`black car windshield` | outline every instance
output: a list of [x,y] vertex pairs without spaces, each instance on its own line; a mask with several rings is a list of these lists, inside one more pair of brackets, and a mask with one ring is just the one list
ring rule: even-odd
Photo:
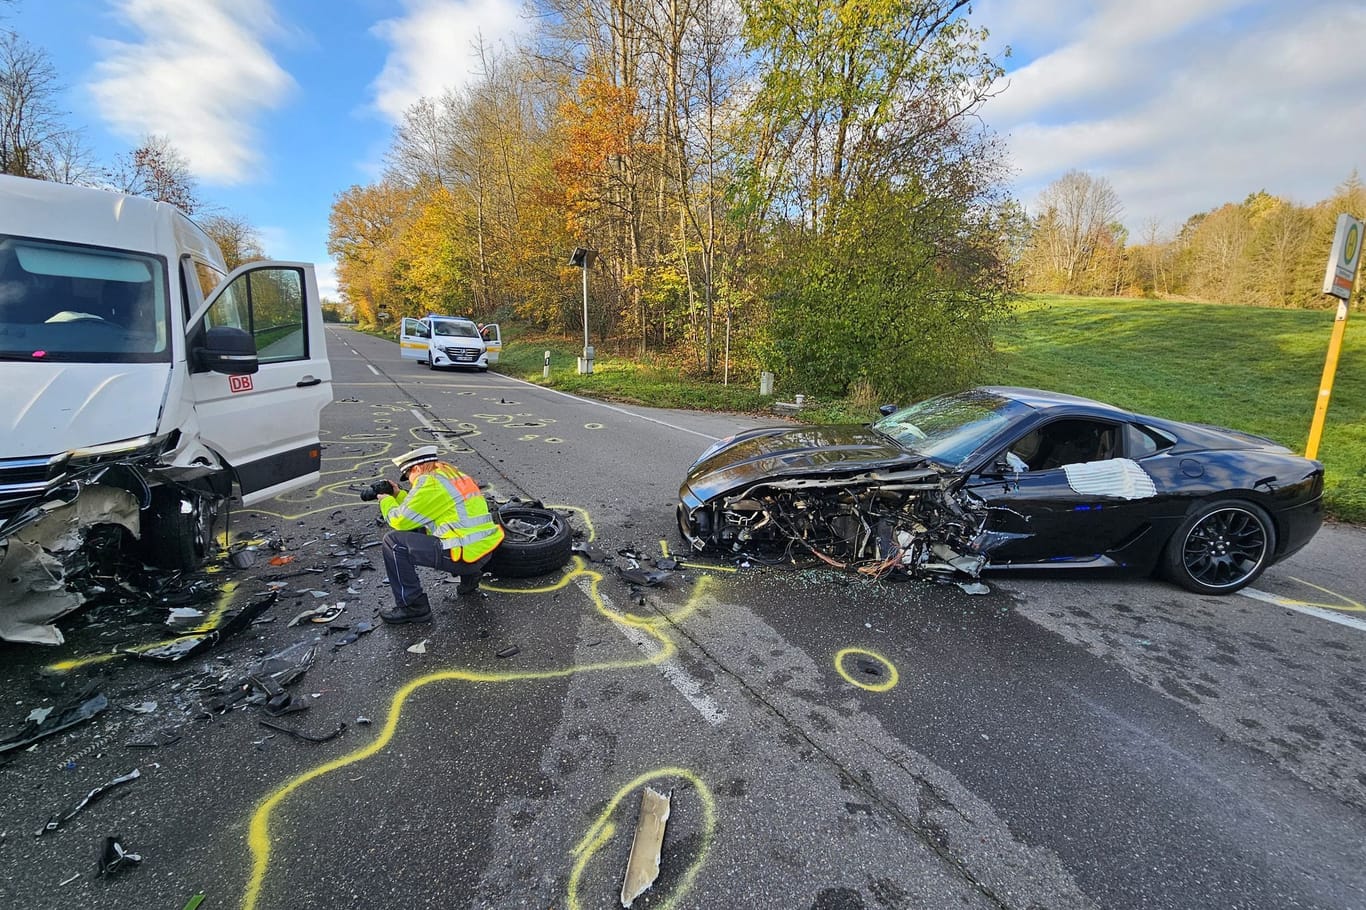
[[434,335],[450,337],[466,337],[477,338],[481,336],[473,323],[436,320],[432,320],[432,331]]
[[156,256],[69,244],[0,236],[0,359],[97,363],[166,361],[170,359],[165,263]]
[[873,427],[904,446],[950,467],[956,467],[1006,427],[1031,410],[1020,402],[981,390],[973,390],[933,398],[895,412],[876,422]]

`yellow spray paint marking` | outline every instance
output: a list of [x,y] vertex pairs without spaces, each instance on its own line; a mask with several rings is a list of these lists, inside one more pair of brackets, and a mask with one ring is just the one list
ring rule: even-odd
[[1337,603],[1326,603],[1313,601],[1295,600],[1287,598],[1282,599],[1299,606],[1307,606],[1347,612],[1366,612],[1366,605],[1346,596],[1302,579],[1291,576],[1291,580],[1307,586],[1336,599]]
[[[865,649],[853,648],[847,648],[837,653],[834,660],[835,666],[839,675],[852,685],[868,691],[879,692],[889,691],[899,683],[899,675],[897,670],[890,660],[874,652]],[[886,667],[888,672],[888,677],[885,681],[875,684],[870,684],[856,678],[845,669],[844,664],[847,658],[854,655],[858,655],[873,659]]]
[[[672,640],[657,630],[655,622],[645,622],[609,607],[598,589],[604,577],[584,568],[580,560],[562,582],[581,577],[588,579],[587,592],[596,610],[608,620],[641,629],[659,643],[660,649],[650,657],[539,670],[493,672],[468,670],[446,670],[422,676],[404,685],[392,698],[384,725],[375,739],[361,748],[323,764],[292,779],[265,798],[258,806],[249,825],[248,842],[253,858],[252,868],[243,901],[243,910],[255,910],[269,867],[271,849],[270,824],[272,813],[289,797],[306,784],[378,754],[390,744],[396,733],[404,705],[411,696],[426,686],[442,682],[493,683],[554,680],[581,673],[633,670],[655,665],[671,659],[678,651]],[[699,580],[684,610],[693,609],[709,587],[708,578]],[[700,859],[676,887],[675,894],[682,894],[691,881]],[[707,836],[703,849],[710,841],[710,832],[714,825],[714,810],[708,808]],[[699,793],[706,793],[705,786],[694,777],[690,777],[698,787]],[[686,777],[691,773],[680,769],[667,769]]]
[[[708,787],[695,773],[679,767],[666,767],[640,775],[620,789],[603,810],[588,831],[570,853],[577,858],[570,876],[567,899],[568,910],[578,910],[582,906],[579,897],[580,880],[587,866],[599,849],[609,842],[617,830],[612,817],[621,802],[641,787],[654,780],[674,778],[682,778],[692,785],[703,807],[702,828],[702,842],[696,857],[680,877],[667,899],[657,905],[662,910],[673,907],[680,897],[689,890],[707,856],[713,840],[716,821],[715,801]],[[650,906],[656,906],[653,898]]]

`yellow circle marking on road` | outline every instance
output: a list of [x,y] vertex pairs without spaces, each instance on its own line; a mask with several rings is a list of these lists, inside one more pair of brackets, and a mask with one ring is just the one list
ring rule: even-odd
[[[897,685],[899,681],[899,674],[893,663],[883,656],[869,650],[856,648],[846,648],[836,654],[834,662],[838,673],[849,683],[861,689],[876,692],[888,691]],[[867,683],[857,678],[845,668],[844,664],[848,657],[856,655],[870,658],[886,667],[887,671],[887,677],[884,681],[874,684]]]

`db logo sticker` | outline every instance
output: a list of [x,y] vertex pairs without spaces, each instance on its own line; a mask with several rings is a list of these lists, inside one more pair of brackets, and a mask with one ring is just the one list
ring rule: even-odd
[[253,385],[251,375],[232,375],[229,377],[230,383],[230,389],[231,393],[249,392],[253,390]]

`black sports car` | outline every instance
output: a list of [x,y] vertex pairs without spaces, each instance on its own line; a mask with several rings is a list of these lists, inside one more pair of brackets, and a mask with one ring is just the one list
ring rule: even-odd
[[1156,570],[1193,592],[1230,594],[1250,583],[1269,565],[1304,547],[1322,524],[1323,467],[1267,439],[1238,431],[1142,416],[1084,398],[1030,389],[987,387],[937,397],[888,414],[872,425],[756,428],[716,442],[693,463],[680,490],[679,528],[694,550],[826,563],[875,575],[893,572],[976,576],[985,570],[1120,568],[1145,575]]

